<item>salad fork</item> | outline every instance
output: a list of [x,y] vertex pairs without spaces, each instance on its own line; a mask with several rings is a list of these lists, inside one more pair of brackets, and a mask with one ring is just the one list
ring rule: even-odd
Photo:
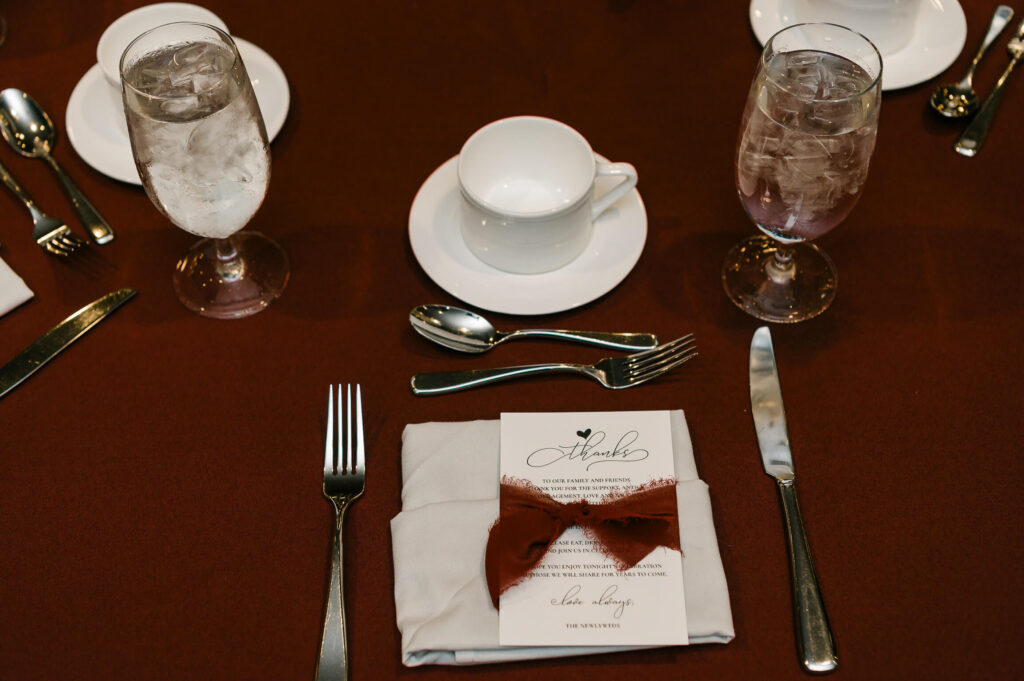
[[419,395],[435,395],[476,387],[490,383],[539,373],[558,372],[579,373],[595,380],[606,388],[617,389],[633,387],[658,377],[697,356],[695,341],[692,333],[654,348],[622,357],[603,359],[591,365],[556,363],[519,366],[501,368],[420,374],[413,376],[411,386],[413,393]]
[[[319,681],[345,681],[348,677],[348,664],[343,582],[342,541],[342,529],[345,511],[350,503],[363,494],[365,483],[365,456],[360,385],[355,385],[355,405],[353,410],[351,385],[346,385],[343,398],[342,387],[338,385],[337,408],[335,412],[334,386],[330,386],[324,465],[323,494],[331,502],[335,521],[332,539],[331,577],[326,600],[319,661],[315,678]],[[335,422],[337,422],[337,438],[335,439]]]
[[28,194],[12,176],[5,166],[0,163],[0,178],[4,183],[24,204],[31,214],[33,222],[33,237],[44,250],[56,256],[69,256],[87,243],[75,234],[61,221],[51,217],[42,212]]

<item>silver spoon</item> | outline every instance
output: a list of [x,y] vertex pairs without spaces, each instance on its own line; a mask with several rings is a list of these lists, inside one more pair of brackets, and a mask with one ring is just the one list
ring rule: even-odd
[[410,322],[414,329],[423,336],[445,347],[467,353],[482,353],[507,340],[528,337],[539,337],[583,343],[613,349],[630,351],[653,348],[658,345],[658,339],[652,334],[529,329],[506,332],[497,331],[486,319],[470,311],[446,305],[432,304],[415,307],[410,314]]
[[114,234],[107,223],[51,155],[51,151],[56,139],[56,130],[52,121],[45,111],[27,94],[15,88],[9,88],[0,92],[0,132],[6,141],[22,156],[44,159],[57,175],[84,225],[98,244],[106,244],[114,238]]
[[943,116],[954,118],[960,118],[968,116],[978,109],[980,98],[972,86],[972,78],[976,67],[987,50],[1009,22],[1014,13],[1012,8],[1001,4],[995,11],[987,33],[964,78],[959,83],[942,85],[935,90],[930,99],[930,103],[933,109]]

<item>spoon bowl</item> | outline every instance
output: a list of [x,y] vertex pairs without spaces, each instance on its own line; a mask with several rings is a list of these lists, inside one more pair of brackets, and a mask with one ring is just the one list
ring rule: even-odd
[[508,340],[526,337],[540,337],[582,343],[612,349],[632,351],[656,347],[659,341],[655,335],[646,333],[594,332],[544,329],[526,329],[507,332],[498,331],[488,320],[473,312],[456,307],[438,304],[416,306],[410,313],[410,324],[419,334],[440,345],[461,352],[477,354],[485,352]]
[[0,92],[0,134],[20,155],[45,160],[57,175],[83,223],[98,244],[106,244],[114,238],[114,234],[104,219],[88,201],[78,187],[66,174],[51,154],[56,141],[56,128],[45,110],[29,94],[14,88],[9,88]]
[[949,118],[962,118],[972,115],[978,108],[980,104],[980,98],[973,88],[961,81],[960,83],[943,85],[937,88],[931,96],[930,103],[933,109],[938,113]]
[[56,132],[52,120],[44,110],[26,93],[13,88],[9,88],[0,92],[0,131],[5,139],[17,152],[26,157],[41,158],[49,154],[56,140]]
[[423,336],[445,347],[468,353],[482,353],[488,351],[501,341],[496,330],[485,318],[466,310],[445,305],[420,305],[410,313],[410,322],[414,329]]

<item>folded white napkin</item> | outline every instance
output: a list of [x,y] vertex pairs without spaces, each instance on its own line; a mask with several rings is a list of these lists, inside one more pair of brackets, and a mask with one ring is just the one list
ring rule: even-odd
[[0,316],[23,303],[33,297],[33,293],[19,276],[0,258]]
[[[395,579],[397,625],[402,634],[403,665],[416,666],[427,664],[463,665],[612,652],[636,647],[500,647],[498,611],[491,604],[484,571],[484,554],[489,528],[497,517],[499,505],[499,420],[452,423],[409,424],[403,434],[402,467],[402,510],[391,522]],[[675,457],[686,610],[690,643],[726,643],[734,637],[729,598],[715,534],[707,485],[698,478],[683,411],[673,411],[670,416]]]

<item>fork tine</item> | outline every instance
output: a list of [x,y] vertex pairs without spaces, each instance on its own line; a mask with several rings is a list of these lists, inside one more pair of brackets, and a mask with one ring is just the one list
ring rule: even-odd
[[51,240],[66,248],[68,252],[72,252],[82,246],[85,242],[73,232],[68,229],[64,229],[55,234]]
[[70,255],[76,252],[80,246],[77,242],[65,239],[63,237],[53,240],[60,249],[66,254]]
[[640,370],[652,365],[660,363],[674,356],[695,344],[695,340],[692,334],[682,337],[658,347],[653,351],[645,351],[648,353],[641,357],[634,355],[630,356],[629,360],[629,371]]
[[352,467],[354,473],[359,471],[363,471],[365,466],[365,451],[363,435],[363,423],[361,401],[361,388],[360,384],[356,384],[356,404],[355,408],[356,414],[356,445],[354,453],[354,459]]
[[65,256],[70,255],[70,251],[60,244],[54,241],[48,241],[44,243],[44,248],[49,252],[58,256]]
[[630,376],[630,380],[634,382],[643,382],[662,375],[677,367],[695,357],[699,355],[692,347],[687,353],[681,356],[677,355],[664,361],[655,366],[649,367]]
[[61,234],[60,236],[61,242],[66,244],[74,248],[78,248],[86,244],[86,242],[73,232],[68,231]]
[[[346,473],[350,472],[352,465],[352,386],[347,383],[345,385],[345,435],[344,448],[338,455],[338,473]],[[341,391],[341,386],[338,386],[338,390]],[[341,462],[344,455],[344,463]],[[339,392],[339,399],[342,397]]]
[[675,344],[689,340],[693,338],[693,334],[691,333],[669,342],[650,349],[634,353],[627,357],[632,361],[638,361],[662,352],[667,348]]
[[333,474],[334,468],[334,451],[333,447],[334,437],[334,387],[332,383],[329,387],[329,397],[327,425],[325,447],[324,470],[325,477]]

